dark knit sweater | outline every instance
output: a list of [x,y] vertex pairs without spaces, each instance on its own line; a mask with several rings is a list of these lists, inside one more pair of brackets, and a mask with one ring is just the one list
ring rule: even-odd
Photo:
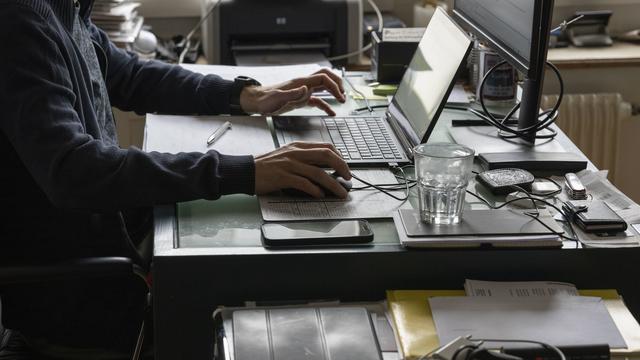
[[[126,235],[121,210],[199,199],[214,199],[229,193],[254,193],[254,159],[250,156],[227,156],[216,152],[171,154],[142,151],[136,148],[120,149],[109,130],[111,115],[101,119],[91,71],[95,64],[87,60],[72,35],[76,11],[73,0],[0,0],[0,194],[0,204],[3,210],[0,219],[0,261],[11,260],[118,254],[113,244]],[[231,83],[215,76],[202,76],[177,67],[153,61],[145,62],[113,45],[104,33],[89,22],[92,0],[80,0],[79,17],[90,34],[111,104],[123,110],[140,113],[205,114],[228,113]]]

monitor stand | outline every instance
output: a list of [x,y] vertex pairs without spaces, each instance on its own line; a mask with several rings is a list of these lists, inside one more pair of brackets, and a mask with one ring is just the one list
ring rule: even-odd
[[[532,79],[526,78],[522,85],[522,94],[520,104],[518,123],[518,129],[520,130],[530,128],[537,125],[540,121],[539,112],[541,100],[542,79]],[[536,131],[528,131],[524,137],[518,138],[524,144],[531,146],[536,145]]]

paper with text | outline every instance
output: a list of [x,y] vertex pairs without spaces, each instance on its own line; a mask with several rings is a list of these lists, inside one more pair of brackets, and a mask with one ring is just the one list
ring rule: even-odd
[[[401,208],[412,208],[409,203],[396,200],[374,189],[354,190],[350,191],[347,199],[326,198],[322,199],[283,196],[278,194],[258,197],[263,218],[267,221],[319,220],[324,219],[362,219],[391,218],[394,212]],[[359,169],[352,171],[355,175],[372,184],[395,184],[397,180],[391,171],[384,169]],[[363,186],[358,180],[352,179],[354,189]],[[404,191],[391,191],[395,196],[404,197]]]
[[574,285],[569,283],[545,281],[513,282],[499,282],[471,280],[466,280],[465,285],[465,291],[467,296],[480,297],[499,297],[522,298],[535,298],[555,296],[579,296],[578,291]]

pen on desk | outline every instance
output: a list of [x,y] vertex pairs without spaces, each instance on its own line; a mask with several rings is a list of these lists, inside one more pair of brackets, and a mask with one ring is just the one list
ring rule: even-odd
[[212,144],[220,138],[228,130],[232,127],[232,124],[228,121],[227,121],[223,124],[211,134],[207,140],[207,144],[208,146]]

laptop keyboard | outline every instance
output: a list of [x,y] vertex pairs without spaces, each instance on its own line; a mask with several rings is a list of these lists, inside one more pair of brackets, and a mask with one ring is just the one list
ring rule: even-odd
[[333,117],[323,119],[331,137],[333,143],[342,156],[346,160],[381,160],[390,161],[403,159],[401,153],[393,141],[382,121],[382,119],[373,117],[367,118],[360,117],[356,118],[345,118]]

